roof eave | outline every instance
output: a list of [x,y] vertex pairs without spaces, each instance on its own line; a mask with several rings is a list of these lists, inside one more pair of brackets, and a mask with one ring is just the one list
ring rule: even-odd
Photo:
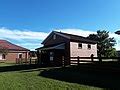
[[56,31],[52,31],[47,37],[46,40],[45,38],[41,44],[44,44],[49,38],[52,34],[55,34],[61,36],[65,38],[69,39],[71,38],[67,36],[62,34],[61,33]]
[[86,43],[97,44],[97,41],[92,41],[94,40],[90,41],[84,41],[78,40],[70,39],[71,42],[77,42]]

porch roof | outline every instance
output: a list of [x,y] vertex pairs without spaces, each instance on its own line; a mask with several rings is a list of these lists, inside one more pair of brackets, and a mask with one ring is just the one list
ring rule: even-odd
[[61,43],[63,44],[60,44],[48,47],[44,47],[44,46],[40,48],[37,48],[37,50],[45,50],[58,49],[65,49],[65,43]]

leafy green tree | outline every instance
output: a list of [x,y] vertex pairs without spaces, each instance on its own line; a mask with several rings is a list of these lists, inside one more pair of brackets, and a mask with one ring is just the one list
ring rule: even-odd
[[117,55],[116,53],[116,49],[112,47],[114,47],[116,43],[116,42],[114,38],[112,37],[113,38],[109,37],[109,32],[104,30],[100,31],[102,30],[98,30],[97,33],[98,34],[91,34],[86,38],[97,41],[98,46],[97,44],[98,54],[98,56],[101,57],[101,56],[104,57],[113,57]]
[[8,53],[8,49],[7,49],[4,47],[0,46],[0,53],[7,55]]

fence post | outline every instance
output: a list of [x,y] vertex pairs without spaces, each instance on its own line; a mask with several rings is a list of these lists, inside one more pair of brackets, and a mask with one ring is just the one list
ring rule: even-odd
[[120,62],[120,57],[117,57],[117,60],[119,64]]
[[18,64],[18,59],[16,57],[16,64]]
[[79,64],[80,59],[79,61],[80,57],[79,56],[77,58],[78,62],[78,66]]
[[[62,66],[65,67],[65,59],[63,55],[62,58]],[[70,60],[71,60],[71,59],[70,58]]]
[[24,59],[20,58],[21,60],[21,64],[23,64],[23,60]]
[[30,65],[31,63],[31,56],[30,58]]
[[100,56],[99,58],[99,62],[101,63],[102,62],[102,58]]
[[93,59],[94,55],[92,53],[91,58],[92,63],[94,60]]

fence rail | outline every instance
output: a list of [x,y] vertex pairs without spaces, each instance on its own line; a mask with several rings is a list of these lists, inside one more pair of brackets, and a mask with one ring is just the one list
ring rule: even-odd
[[70,57],[70,65],[76,65],[77,63],[77,65],[81,63],[94,63],[99,62],[97,63],[101,62],[99,63],[106,62],[119,62],[120,61],[120,57],[81,57],[77,56],[79,57]]
[[29,59],[23,58],[16,58],[16,64],[36,64],[37,62],[37,58],[27,58]]
[[77,56],[79,57],[69,57],[72,59],[80,58],[81,59],[93,59],[91,58],[96,59],[120,59],[120,57],[81,57]]

